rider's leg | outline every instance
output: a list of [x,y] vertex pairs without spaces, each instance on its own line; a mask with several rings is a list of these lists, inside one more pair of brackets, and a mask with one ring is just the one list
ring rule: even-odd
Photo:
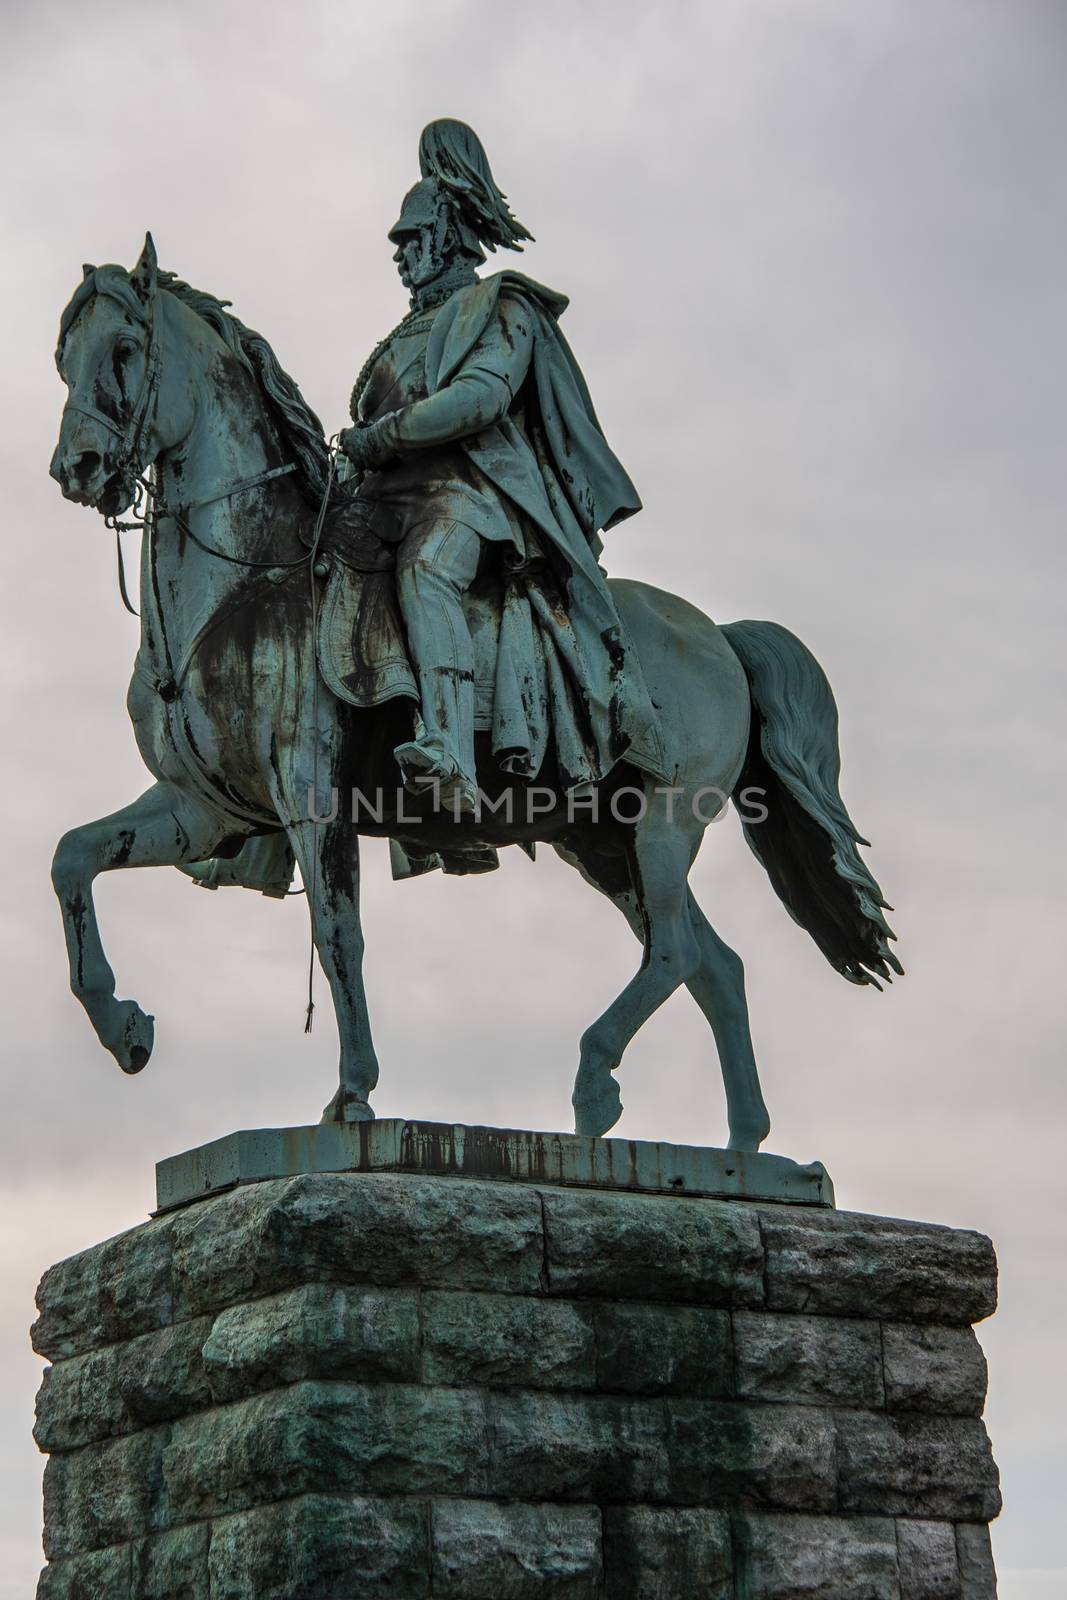
[[450,799],[458,786],[462,810],[468,797],[473,806],[475,783],[474,725],[474,653],[461,599],[477,574],[481,553],[481,539],[473,530],[453,520],[435,519],[413,529],[399,546],[396,579],[399,601],[419,682],[424,729],[417,740],[399,747],[397,756],[407,780],[441,779],[443,796]]

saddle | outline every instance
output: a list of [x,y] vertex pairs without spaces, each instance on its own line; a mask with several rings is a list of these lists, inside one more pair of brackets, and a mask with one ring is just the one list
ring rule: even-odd
[[396,550],[369,529],[350,501],[328,515],[320,543],[320,558],[329,571],[320,607],[316,646],[321,679],[339,699],[360,708],[369,708],[401,695],[418,702],[419,694],[396,598],[394,575]]
[[[587,782],[594,774],[574,685],[579,655],[562,600],[542,557],[511,562],[501,555],[467,592],[463,603],[475,657],[475,729],[490,733],[495,758],[504,772],[530,779],[539,771],[553,737],[562,772],[574,782]],[[328,571],[319,613],[317,656],[323,681],[338,698],[362,710],[400,696],[419,704],[417,679],[410,659],[394,581],[395,550],[367,528],[358,508],[349,501],[328,517],[319,548]]]

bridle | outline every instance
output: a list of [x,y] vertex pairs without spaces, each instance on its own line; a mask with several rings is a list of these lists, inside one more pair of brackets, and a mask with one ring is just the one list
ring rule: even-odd
[[[161,357],[157,324],[154,312],[154,302],[151,302],[147,322],[148,332],[144,347],[145,367],[139,392],[122,427],[100,410],[68,397],[64,410],[73,410],[105,427],[119,442],[115,463],[116,471],[126,482],[143,482],[145,469],[141,464],[146,438],[155,416],[161,370]],[[114,518],[105,518],[105,525],[118,528]]]
[[73,410],[105,427],[120,442],[115,457],[115,472],[131,490],[132,520],[121,521],[114,515],[104,516],[105,527],[115,532],[119,590],[125,608],[134,616],[139,615],[129,598],[121,540],[122,531],[149,532],[153,523],[163,516],[175,519],[183,533],[205,553],[234,565],[252,569],[291,569],[315,561],[324,516],[333,483],[333,458],[312,544],[306,553],[292,561],[257,561],[234,556],[205,543],[186,522],[186,513],[216,503],[296,471],[297,463],[292,461],[235,482],[203,498],[178,502],[165,502],[143,459],[148,435],[155,418],[162,365],[154,298],[149,303],[144,373],[139,391],[123,425],[99,410],[68,397],[64,410]]

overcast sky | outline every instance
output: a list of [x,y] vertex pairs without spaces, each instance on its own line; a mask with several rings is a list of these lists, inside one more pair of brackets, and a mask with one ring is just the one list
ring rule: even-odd
[[[1064,1593],[1064,1477],[1063,672],[1064,486],[1067,4],[1057,0],[713,0],[700,4],[305,1],[301,3],[5,3],[2,95],[5,203],[2,470],[7,841],[3,903],[6,1126],[0,1169],[4,1296],[0,1332],[0,1600],[25,1600],[39,1562],[39,1459],[28,1435],[39,1368],[25,1341],[35,1281],[48,1264],[145,1217],[157,1158],[242,1126],[313,1122],[334,1087],[336,1041],[325,1002],[304,1038],[305,907],[232,892],[204,895],[174,871],[117,875],[99,886],[99,915],[120,988],[157,1015],[157,1050],[143,1077],[123,1079],[70,996],[48,862],[62,830],[127,803],[147,785],[123,706],[137,635],[116,594],[112,543],[95,513],[66,504],[47,476],[63,395],[51,361],[58,316],[88,261],[132,264],[150,227],[163,265],[221,296],[270,339],[332,432],[366,352],[406,308],[384,234],[417,170],[417,135],[430,117],[455,114],[476,126],[516,212],[538,238],[520,265],[573,298],[565,320],[609,437],[639,486],[647,509],[607,540],[610,569],[680,591],[718,619],[769,616],[795,630],[823,661],[841,705],[845,795],[890,901],[908,977],[883,996],[844,984],[782,910],[731,820],[711,830],[692,880],[709,917],[744,957],[774,1150],[828,1165],[842,1206],[983,1229],[1001,1253],[1003,1311],[980,1332],[993,1368],[988,1417],[1007,1501],[995,1538],[1004,1600],[1049,1600]],[[632,974],[637,950],[617,914],[556,860],[517,857],[488,879],[391,883],[384,846],[365,846],[368,980],[382,1073],[378,1114],[566,1129],[578,1036]],[[683,991],[642,1031],[621,1071],[627,1137],[722,1142],[722,1090],[707,1025]]]

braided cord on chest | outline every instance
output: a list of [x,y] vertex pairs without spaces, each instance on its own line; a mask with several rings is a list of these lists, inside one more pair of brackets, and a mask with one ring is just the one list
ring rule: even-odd
[[402,320],[381,340],[374,347],[361,368],[351,393],[350,402],[350,415],[354,424],[358,422],[358,406],[360,398],[369,383],[375,367],[395,339],[430,332],[436,312],[439,308],[439,303],[431,308],[424,305],[410,310]]

